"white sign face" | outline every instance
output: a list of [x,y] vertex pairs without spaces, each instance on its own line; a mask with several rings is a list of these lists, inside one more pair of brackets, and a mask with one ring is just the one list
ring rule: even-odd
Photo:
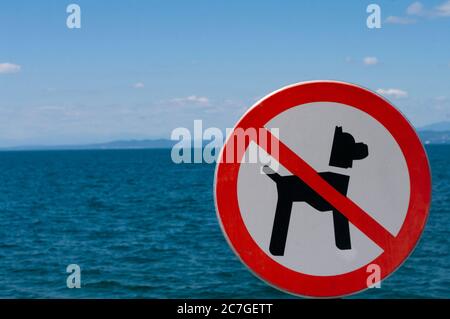
[[[265,128],[278,128],[281,141],[317,171],[326,180],[353,201],[394,236],[398,234],[407,214],[410,197],[410,179],[405,158],[398,144],[386,128],[371,116],[356,108],[338,103],[326,102],[315,102],[291,108],[275,117],[266,124]],[[281,265],[300,273],[319,276],[329,276],[347,273],[366,265],[383,253],[382,249],[344,217],[339,219],[324,200],[280,164],[275,172],[258,164],[245,163],[240,165],[237,186],[239,208],[246,228],[261,250]],[[276,212],[279,211],[279,217],[276,223]],[[354,146],[350,137],[354,139]]]

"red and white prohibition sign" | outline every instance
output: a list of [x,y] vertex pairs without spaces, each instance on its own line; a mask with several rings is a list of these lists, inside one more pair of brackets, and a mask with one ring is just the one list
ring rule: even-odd
[[[258,277],[281,290],[297,295],[315,297],[337,297],[351,294],[367,289],[372,264],[380,271],[380,281],[391,274],[409,257],[418,242],[427,220],[431,197],[431,177],[426,153],[414,129],[401,113],[385,99],[367,89],[351,84],[332,81],[315,81],[291,85],[269,95],[257,103],[241,118],[228,138],[219,157],[215,175],[215,199],[217,214],[223,231],[230,245],[242,262]],[[226,153],[236,148],[237,135],[252,129],[266,134],[269,140],[277,142],[276,153],[270,143],[261,143],[260,135],[248,134],[240,153],[234,161],[226,160]],[[252,148],[264,155],[266,163],[246,161]]]

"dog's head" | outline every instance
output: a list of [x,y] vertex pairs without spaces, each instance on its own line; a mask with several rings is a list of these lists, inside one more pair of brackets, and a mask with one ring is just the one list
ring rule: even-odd
[[365,144],[360,142],[356,143],[354,137],[349,133],[343,131],[342,127],[337,126],[335,129],[329,165],[342,168],[351,168],[354,160],[360,160],[366,158],[368,155],[368,146]]

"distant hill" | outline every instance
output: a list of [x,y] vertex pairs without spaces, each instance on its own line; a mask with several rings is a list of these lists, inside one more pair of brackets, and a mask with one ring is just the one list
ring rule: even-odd
[[450,130],[448,131],[418,131],[420,139],[421,139],[424,144],[450,144]]
[[[116,149],[146,149],[171,148],[179,141],[174,141],[167,139],[144,139],[142,140],[120,140],[102,143],[98,143],[81,145],[58,145],[54,146],[42,145],[30,145],[0,148],[0,151],[10,151],[33,150],[93,150],[97,149],[101,150]],[[420,138],[424,144],[450,144],[450,122],[439,122],[424,126],[417,129]]]
[[146,149],[167,148],[171,148],[178,141],[174,141],[166,139],[160,139],[150,140],[144,139],[146,140],[123,140],[100,143],[80,145],[58,145],[54,146],[42,145],[19,146],[15,147],[3,148],[0,150],[8,151],[31,150],[75,150],[112,149]]
[[450,121],[441,121],[443,122],[439,122],[431,124],[418,128],[419,131],[450,131]]
[[433,123],[419,128],[417,129],[421,139],[424,144],[450,144],[450,121],[443,121],[441,122]]

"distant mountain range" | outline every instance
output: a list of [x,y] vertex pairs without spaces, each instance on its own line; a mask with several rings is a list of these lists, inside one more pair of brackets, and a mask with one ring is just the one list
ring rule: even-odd
[[450,144],[450,131],[419,131],[419,136],[423,143],[426,144]]
[[[40,145],[18,146],[16,147],[0,148],[1,151],[41,150],[87,150],[130,149],[146,149],[171,148],[178,142],[167,139],[145,139],[143,140],[121,140],[101,143],[78,145],[58,145],[54,146]],[[450,122],[439,122],[424,126],[417,129],[419,136],[424,144],[450,144]]]
[[109,149],[146,149],[167,148],[171,148],[175,145],[176,141],[165,139],[145,139],[143,140],[121,140],[102,143],[89,144],[75,145],[57,145],[53,146],[43,145],[35,145],[11,147],[5,148],[1,148],[0,150],[9,151],[32,150],[91,150],[98,149],[96,150]]
[[450,121],[441,121],[443,122],[439,122],[431,124],[418,128],[419,131],[450,131]]
[[418,128],[418,132],[421,139],[424,144],[450,144],[450,122],[448,121],[441,122],[435,123]]

